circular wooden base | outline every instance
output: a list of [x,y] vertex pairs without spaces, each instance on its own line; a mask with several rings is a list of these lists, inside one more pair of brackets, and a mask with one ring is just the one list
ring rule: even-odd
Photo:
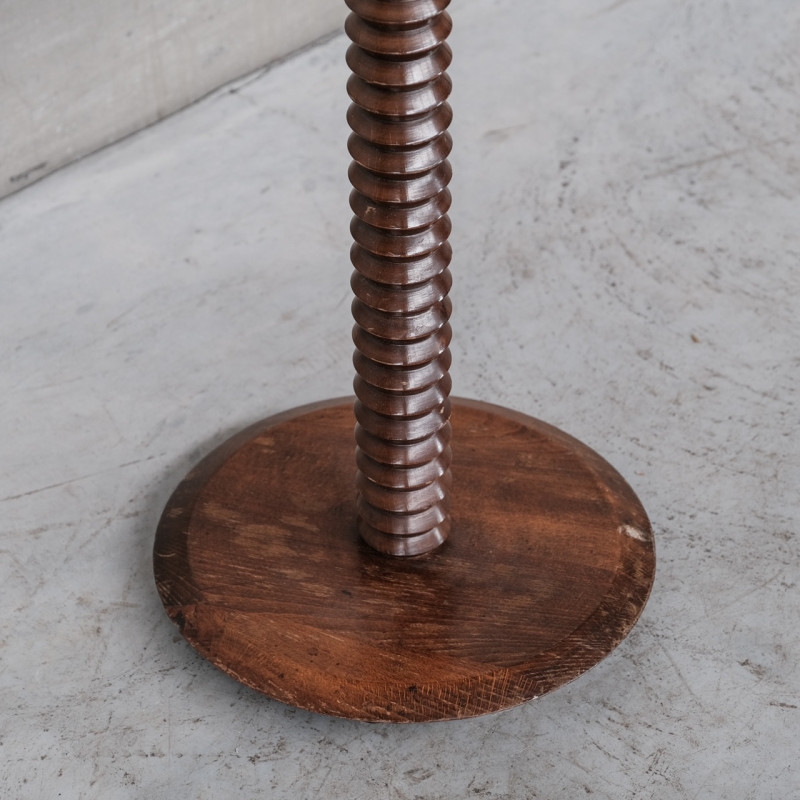
[[493,712],[527,701],[568,682],[604,658],[631,629],[643,609],[654,578],[654,544],[646,512],[622,477],[596,453],[557,429],[519,413],[475,401],[453,401],[453,529],[450,539],[436,552],[415,558],[394,558],[378,554],[361,542],[356,533],[352,402],[339,399],[293,410],[252,425],[214,451],[188,475],[169,500],[156,533],[154,558],[157,587],[167,611],[189,642],[206,658],[239,681],[285,703],[318,712],[369,721],[407,722],[462,718]]

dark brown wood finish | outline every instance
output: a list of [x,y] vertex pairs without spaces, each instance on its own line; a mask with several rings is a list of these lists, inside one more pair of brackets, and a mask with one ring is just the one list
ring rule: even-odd
[[347,116],[353,132],[350,139],[353,224],[353,303],[356,379],[358,526],[363,539],[380,552],[398,556],[414,556],[434,550],[444,542],[450,530],[449,500],[451,447],[449,355],[451,303],[449,299],[451,250],[448,244],[451,169],[447,160],[452,144],[447,130],[452,114],[446,102],[452,86],[446,71],[453,55],[445,41],[452,23],[445,9],[450,0],[346,0],[352,10],[345,27],[353,43],[346,54],[353,73],[346,87],[353,102]]
[[155,549],[155,577],[165,608],[187,639],[204,656],[238,680],[281,701],[319,712],[364,720],[401,722],[461,718],[497,711],[531,699],[568,682],[604,658],[630,630],[645,604],[654,575],[654,547],[648,519],[637,498],[619,474],[593,451],[555,428],[518,413],[474,401],[454,400],[453,537],[434,553],[403,560],[381,554],[358,540],[351,465],[352,403],[341,399],[283,413],[243,431],[203,460],[174,493],[159,524]]
[[[243,430],[203,460],[178,487],[164,511],[156,535],[154,562],[157,587],[168,613],[197,651],[237,680],[291,705],[361,720],[406,722],[462,718],[501,710],[541,695],[577,677],[612,651],[640,616],[654,579],[654,544],[647,516],[629,486],[599,455],[559,430],[516,412],[474,401],[450,400],[450,207],[449,64],[447,0],[345,0],[353,12],[348,19],[351,109],[352,263],[356,402],[338,399],[286,412]],[[357,458],[353,465],[353,423]]]

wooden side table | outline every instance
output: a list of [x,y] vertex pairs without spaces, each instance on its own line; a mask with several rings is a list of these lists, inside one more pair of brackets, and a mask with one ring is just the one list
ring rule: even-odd
[[461,718],[497,711],[530,700],[575,678],[611,652],[636,623],[651,590],[655,567],[654,541],[647,515],[625,480],[595,452],[563,432],[531,417],[487,403],[450,398],[450,192],[450,94],[447,0],[348,0],[350,126],[353,288],[355,396],[285,411],[239,433],[200,462],[170,498],[156,532],[154,563],[157,586],[167,612],[196,650],[236,679],[283,702],[319,712],[369,721],[418,721]]

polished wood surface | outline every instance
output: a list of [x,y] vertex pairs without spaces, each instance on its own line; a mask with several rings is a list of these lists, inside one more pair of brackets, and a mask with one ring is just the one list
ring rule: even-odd
[[356,380],[358,527],[364,540],[380,552],[398,556],[413,556],[434,550],[445,541],[450,530],[450,389],[450,273],[449,218],[451,169],[447,158],[453,144],[447,130],[453,113],[446,102],[452,87],[446,72],[453,54],[445,41],[453,24],[445,10],[449,0],[346,0],[352,11],[344,26],[352,42],[346,60],[353,73],[346,87],[353,102],[347,116],[353,132],[348,145],[353,161],[350,169],[354,274],[352,278]]
[[169,614],[196,650],[236,679],[279,700],[314,711],[369,721],[420,721],[468,717],[505,709],[558,687],[593,666],[618,644],[640,615],[653,581],[655,559],[649,522],[637,498],[618,473],[586,446],[548,425],[504,408],[450,398],[450,191],[450,93],[447,0],[348,0],[350,126],[353,290],[355,399],[330,401],[275,416],[241,432],[202,461],[176,490],[159,523],[154,554],[157,587]]
[[157,531],[154,555],[156,582],[165,607],[188,641],[205,657],[238,680],[281,701],[323,713],[373,721],[400,722],[460,718],[496,711],[529,700],[573,679],[607,655],[633,626],[647,599],[654,575],[654,544],[645,511],[628,485],[599,455],[559,430],[519,413],[475,401],[453,401],[453,535],[437,552],[412,558],[391,558],[358,540],[352,459],[353,401],[338,400],[286,412],[242,431],[203,460],[177,489],[165,509]]

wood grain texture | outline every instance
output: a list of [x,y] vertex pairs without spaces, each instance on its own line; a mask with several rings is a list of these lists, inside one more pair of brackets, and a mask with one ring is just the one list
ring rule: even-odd
[[345,26],[352,43],[346,54],[352,73],[346,88],[353,102],[347,116],[353,132],[348,144],[353,160],[350,168],[353,247],[350,256],[355,269],[352,279],[356,380],[358,526],[364,540],[381,552],[397,556],[413,556],[436,550],[446,539],[451,528],[449,508],[451,447],[449,354],[451,304],[448,294],[452,281],[448,267],[453,253],[448,243],[451,169],[447,158],[453,144],[447,130],[452,115],[447,101],[452,86],[446,71],[453,56],[445,40],[453,24],[445,10],[450,0],[346,0],[351,11]]
[[436,553],[405,559],[385,557],[358,537],[352,475],[353,401],[335,400],[285,412],[242,431],[203,460],[174,492],[159,523],[154,552],[156,583],[167,612],[198,652],[236,679],[283,702],[322,713],[371,721],[402,722],[462,718],[497,711],[537,697],[579,676],[615,648],[637,620],[651,588],[655,566],[654,545],[647,516],[629,486],[600,456],[559,430],[521,414],[474,401],[454,400],[453,535]]

